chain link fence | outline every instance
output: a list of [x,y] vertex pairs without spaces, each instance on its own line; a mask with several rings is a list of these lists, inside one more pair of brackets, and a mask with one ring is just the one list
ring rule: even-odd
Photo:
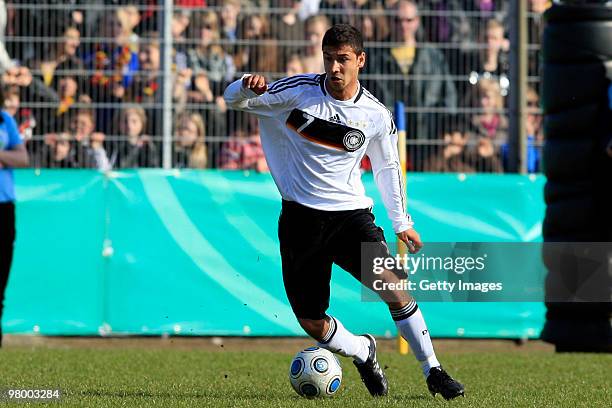
[[[508,96],[513,86],[509,56],[517,46],[509,41],[510,26],[520,24],[510,12],[510,1],[470,1],[448,0],[412,1],[342,0],[274,0],[255,2],[236,0],[131,1],[42,1],[0,1],[0,55],[5,109],[15,116],[35,167],[108,169],[143,167],[207,168],[267,170],[259,138],[257,120],[245,114],[228,110],[222,97],[225,86],[245,73],[260,72],[273,80],[289,75],[323,71],[321,43],[324,32],[333,23],[351,23],[362,31],[366,42],[367,64],[361,75],[361,83],[392,110],[395,101],[403,101],[406,106],[408,167],[410,171],[455,172],[514,172],[508,163],[511,144]],[[540,172],[542,138],[538,91],[539,32],[546,1],[523,2],[528,6],[527,83],[525,119],[525,166],[528,172]],[[367,172],[369,165],[366,159],[361,165]]]

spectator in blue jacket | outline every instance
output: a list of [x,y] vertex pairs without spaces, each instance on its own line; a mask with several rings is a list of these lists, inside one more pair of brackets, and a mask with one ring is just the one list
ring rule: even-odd
[[[13,244],[15,237],[15,200],[13,168],[24,167],[29,165],[28,155],[14,119],[10,114],[2,110],[0,114],[0,323],[3,311],[4,294],[12,261],[13,251]],[[2,88],[0,85],[0,106],[4,105]],[[2,342],[2,332],[0,324],[0,346]]]

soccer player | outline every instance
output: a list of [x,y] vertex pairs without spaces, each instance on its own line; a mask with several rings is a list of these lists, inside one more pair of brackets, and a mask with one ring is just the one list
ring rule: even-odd
[[[2,317],[4,296],[13,257],[13,245],[15,237],[15,209],[14,202],[15,198],[12,168],[28,166],[29,162],[28,155],[14,119],[10,114],[3,110],[0,113],[0,324]],[[0,107],[4,106],[4,94],[0,83]],[[2,330],[0,325],[0,348],[2,344]]]
[[[362,242],[372,243],[382,254],[389,255],[382,229],[376,226],[371,209],[373,202],[364,192],[359,165],[365,153],[370,157],[376,182],[397,237],[408,245],[410,253],[416,253],[423,245],[405,208],[405,198],[397,148],[397,131],[390,112],[376,98],[360,85],[357,75],[366,62],[361,32],[349,25],[339,24],[330,28],[325,34],[322,45],[325,73],[292,76],[268,85],[263,75],[249,74],[229,85],[223,95],[231,107],[253,113],[259,117],[262,143],[271,173],[283,199],[278,231],[285,289],[291,306],[302,328],[325,349],[352,358],[368,391],[375,396],[387,395],[388,389],[387,379],[377,360],[375,338],[369,334],[356,335],[347,330],[337,318],[326,314],[329,303],[332,262],[336,263],[371,288],[361,270]],[[409,343],[423,370],[429,390],[434,395],[438,392],[447,400],[464,394],[464,387],[445,372],[436,357],[424,319],[414,299],[405,291],[397,290],[382,296],[400,333]],[[400,277],[392,271],[386,271],[382,276],[386,282],[398,282]]]

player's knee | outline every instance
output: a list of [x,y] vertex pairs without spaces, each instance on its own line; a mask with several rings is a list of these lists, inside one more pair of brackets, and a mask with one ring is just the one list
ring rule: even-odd
[[304,330],[308,334],[312,337],[318,340],[322,338],[324,334],[325,324],[325,319],[321,319],[315,320],[316,319],[311,319],[297,318],[300,325]]

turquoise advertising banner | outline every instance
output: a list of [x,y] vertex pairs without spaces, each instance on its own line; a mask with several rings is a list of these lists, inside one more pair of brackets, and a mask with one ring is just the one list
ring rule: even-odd
[[[303,335],[293,316],[283,290],[277,232],[280,198],[270,175],[246,172],[155,170],[151,169],[101,173],[85,170],[22,170],[16,172],[18,202],[15,258],[6,295],[3,325],[5,332],[57,335],[169,334],[176,335],[279,336]],[[544,181],[542,176],[434,174],[408,175],[408,207],[425,242],[540,242],[544,206],[542,192]],[[544,321],[544,306],[539,302],[456,302],[433,301],[420,303],[434,337],[537,338]],[[395,327],[383,303],[363,301],[359,282],[339,268],[334,268],[330,312],[340,318],[352,331],[395,336]],[[390,243],[396,241],[371,174],[364,174],[365,189],[375,200],[374,212]],[[523,265],[542,262],[535,253]]]

